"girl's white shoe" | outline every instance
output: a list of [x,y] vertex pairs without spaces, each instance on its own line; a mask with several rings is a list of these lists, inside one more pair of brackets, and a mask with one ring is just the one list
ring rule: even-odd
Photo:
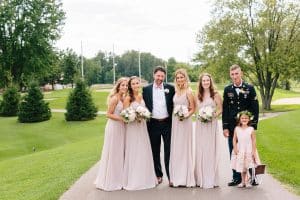
[[245,186],[247,188],[251,188],[253,186],[249,183],[246,183]]
[[238,188],[242,188],[246,186],[245,185],[244,183],[241,183],[237,185]]

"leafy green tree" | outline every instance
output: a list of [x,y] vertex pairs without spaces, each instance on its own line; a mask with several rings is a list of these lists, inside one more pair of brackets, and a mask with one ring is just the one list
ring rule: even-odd
[[97,84],[95,83],[100,83],[101,77],[101,70],[102,68],[100,64],[102,63],[100,62],[94,57],[94,58],[89,59],[85,59],[84,62],[84,69],[85,73],[84,75],[84,79],[88,85]]
[[20,99],[21,96],[20,95],[16,87],[10,86],[12,87],[8,87],[3,94],[3,100],[0,104],[0,114],[3,116],[15,116],[17,115]]
[[[139,52],[134,50],[130,50],[132,51],[128,51],[121,55],[117,63],[117,72],[118,76],[134,76],[132,75],[138,76],[139,74]],[[153,55],[151,53],[141,52],[140,55],[141,73],[141,77],[146,80],[148,81],[152,81],[153,79],[153,71],[154,67],[160,65],[164,66],[164,61],[161,59],[157,58]]]
[[[99,83],[113,83],[113,57],[111,52],[107,53],[102,51],[99,51],[95,57],[93,58],[96,64],[94,64],[100,66],[99,72],[97,76],[98,76]],[[118,61],[118,56],[115,56],[115,60],[117,64]],[[116,70],[117,72],[117,69]]]
[[161,66],[165,66],[165,61],[159,58],[158,58],[150,53],[145,52],[141,52],[140,58],[141,60],[141,74],[142,78],[148,81],[148,82],[153,81],[153,71],[155,67],[160,65]]
[[45,75],[45,77],[40,77],[39,83],[44,84],[50,83],[52,86],[52,90],[54,90],[54,85],[57,83],[62,83],[63,67],[62,63],[63,61],[63,54],[61,53],[56,53],[58,54],[54,54],[52,60],[50,68],[48,68],[48,70]]
[[138,59],[139,55],[138,51],[132,50],[131,51],[127,51],[121,56],[119,61],[117,65],[118,73],[122,73],[127,76],[137,76],[139,75],[138,70],[139,62],[138,64]]
[[63,54],[61,63],[63,71],[63,82],[66,84],[71,84],[73,89],[74,80],[79,76],[79,68],[80,60],[76,53],[71,49],[67,49]]
[[288,74],[294,70],[299,72],[299,61],[300,53],[299,49],[300,43],[300,22],[299,17],[300,13],[299,2],[283,0],[279,1],[267,1],[251,0],[247,1],[233,0],[219,0],[215,2],[213,19],[198,33],[199,44],[201,48],[196,60],[200,61],[204,67],[210,68],[214,68],[214,74],[228,75],[229,66],[235,63],[240,64],[249,80],[257,86],[261,96],[262,104],[263,108],[268,110],[271,109],[271,101],[278,81],[281,75],[285,73],[290,77]]
[[28,94],[24,97],[20,104],[19,109],[18,116],[18,120],[23,123],[39,122],[49,120],[51,117],[51,111],[49,107],[49,103],[44,101],[43,99],[43,95],[37,83],[36,82],[32,82],[29,86]]
[[64,22],[65,14],[62,8],[62,4],[60,0],[2,0],[0,4],[0,71],[1,77],[0,81],[2,86],[7,86],[10,84],[9,77],[11,76],[14,83],[18,84],[21,88],[26,84],[25,81],[29,82],[32,77],[40,78],[46,76],[48,70],[51,66],[52,55],[54,54],[54,45],[56,40],[60,38],[61,32]]
[[176,60],[174,57],[172,57],[168,59],[167,66],[168,82],[173,82],[174,80],[174,75],[176,68],[177,61]]
[[87,88],[85,84],[81,79],[76,82],[76,86],[74,90],[70,93],[66,107],[67,112],[65,113],[65,117],[66,121],[82,121],[94,119],[97,115],[97,109],[92,99],[92,97],[91,93]]

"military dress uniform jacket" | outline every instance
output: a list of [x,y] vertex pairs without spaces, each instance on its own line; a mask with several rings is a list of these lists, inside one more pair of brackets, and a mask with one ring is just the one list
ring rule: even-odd
[[225,87],[223,97],[223,111],[222,115],[223,129],[228,129],[230,133],[231,136],[233,136],[234,128],[236,127],[237,123],[236,117],[239,112],[242,111],[246,110],[250,111],[253,115],[254,117],[251,124],[254,128],[255,129],[257,129],[258,118],[259,112],[259,107],[256,92],[253,86],[244,82],[243,82],[241,87],[238,87],[240,91],[239,90],[239,94],[237,93],[236,88],[233,84],[231,84]]

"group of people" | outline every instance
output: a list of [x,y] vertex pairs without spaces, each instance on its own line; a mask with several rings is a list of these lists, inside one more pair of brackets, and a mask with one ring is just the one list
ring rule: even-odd
[[[225,87],[223,97],[216,91],[211,74],[205,73],[200,75],[195,96],[189,85],[189,78],[185,69],[177,69],[174,75],[174,86],[164,82],[166,72],[164,68],[159,66],[154,69],[153,77],[154,82],[142,88],[142,94],[140,79],[135,76],[128,78],[120,78],[115,85],[107,99],[108,106],[107,115],[108,119],[105,129],[105,134],[99,170],[95,183],[97,188],[107,191],[122,190],[138,190],[152,188],[163,182],[163,172],[161,164],[161,143],[163,139],[165,171],[171,188],[180,186],[191,187],[211,188],[218,187],[218,173],[219,147],[218,138],[219,130],[217,118],[222,114],[223,134],[228,140],[229,151],[231,160],[231,167],[233,171],[233,178],[228,186],[250,187],[249,181],[248,170],[255,166],[259,161],[256,150],[255,135],[258,119],[258,103],[254,87],[243,81],[241,68],[237,65],[232,65],[230,69],[231,84]],[[129,107],[134,109],[140,106],[147,108],[151,113],[151,119],[126,123],[120,114],[123,110]],[[197,120],[194,130],[192,117],[198,110],[208,106],[214,110],[212,117],[209,121]],[[174,107],[183,106],[187,109],[184,117],[174,116]]]

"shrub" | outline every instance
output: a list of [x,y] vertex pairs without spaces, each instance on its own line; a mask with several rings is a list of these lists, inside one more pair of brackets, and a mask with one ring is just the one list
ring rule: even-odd
[[3,100],[4,101],[0,102],[0,115],[5,116],[16,116],[18,111],[18,108],[20,100],[20,94],[18,93],[17,88],[12,86],[12,87],[7,88],[3,94]]
[[65,114],[65,119],[68,121],[82,121],[94,119],[97,115],[97,109],[92,99],[91,92],[87,89],[86,84],[81,80],[76,81],[76,86],[74,90],[69,95],[66,107],[67,112]]
[[29,88],[28,93],[21,102],[19,108],[18,116],[18,120],[23,123],[38,122],[49,120],[51,117],[51,112],[48,103],[43,100],[43,95],[39,88],[37,83],[34,82],[30,84]]

